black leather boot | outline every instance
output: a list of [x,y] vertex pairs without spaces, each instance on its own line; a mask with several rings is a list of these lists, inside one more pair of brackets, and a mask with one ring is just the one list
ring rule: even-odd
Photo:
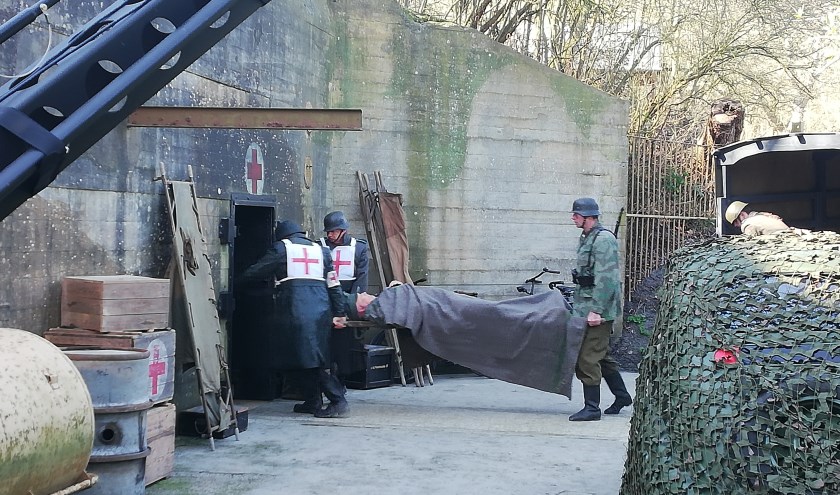
[[300,372],[299,376],[300,384],[305,401],[294,405],[293,410],[296,413],[314,414],[321,410],[323,406],[323,402],[319,378],[317,370],[313,369]]
[[318,418],[343,418],[349,416],[349,404],[343,397],[341,399],[331,403],[325,408],[315,412],[314,416]]
[[623,407],[630,406],[633,402],[631,397],[627,390],[623,380],[619,372],[615,371],[604,375],[603,376],[611,392],[615,397],[614,403],[604,411],[604,414],[614,415],[619,413]]
[[583,409],[569,417],[569,421],[596,421],[601,419],[601,410],[599,409],[600,397],[600,386],[583,385],[584,404],[585,405]]
[[314,413],[315,417],[322,418],[336,418],[347,417],[349,414],[349,405],[345,398],[346,388],[334,374],[326,370],[319,370],[318,381],[320,387],[326,397],[331,402],[325,408],[319,410]]

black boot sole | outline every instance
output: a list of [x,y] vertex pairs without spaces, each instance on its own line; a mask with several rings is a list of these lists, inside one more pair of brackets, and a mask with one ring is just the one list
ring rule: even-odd
[[327,407],[316,412],[314,414],[316,418],[344,418],[349,416],[349,406],[346,402],[338,404],[331,404],[327,406]]
[[616,402],[612,405],[603,411],[604,414],[613,415],[619,414],[622,408],[632,406],[632,400],[628,401],[620,401],[616,400]]
[[322,408],[316,406],[303,403],[295,404],[293,408],[293,412],[297,413],[310,414],[314,414]]
[[569,416],[569,421],[577,422],[580,421],[599,421],[601,418],[601,414],[597,415],[579,416],[576,414]]

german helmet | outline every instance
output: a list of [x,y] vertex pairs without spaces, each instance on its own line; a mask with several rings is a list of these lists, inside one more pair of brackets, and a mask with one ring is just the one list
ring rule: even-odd
[[342,211],[334,211],[327,214],[324,218],[324,232],[327,232],[335,230],[349,230],[349,225]]
[[586,217],[599,216],[600,214],[599,207],[596,201],[592,198],[579,198],[574,201],[571,212]]
[[285,220],[276,223],[275,230],[275,240],[279,241],[288,237],[296,233],[305,233],[304,229],[297,223],[293,221]]

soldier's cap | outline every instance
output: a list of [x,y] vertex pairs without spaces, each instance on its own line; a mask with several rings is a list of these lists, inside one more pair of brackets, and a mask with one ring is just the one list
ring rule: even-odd
[[748,203],[740,201],[733,201],[727,208],[725,213],[725,217],[727,221],[731,224],[736,220]]

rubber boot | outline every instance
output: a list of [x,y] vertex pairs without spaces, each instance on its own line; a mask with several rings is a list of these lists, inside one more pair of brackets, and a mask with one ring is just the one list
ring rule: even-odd
[[569,421],[596,421],[601,419],[601,410],[599,409],[600,397],[600,386],[596,385],[583,385],[584,404],[584,408],[578,412],[569,417]]
[[341,418],[349,416],[349,403],[343,398],[340,400],[335,402],[331,402],[326,408],[319,410],[314,413],[314,416],[318,418]]
[[293,411],[297,413],[315,414],[323,408],[323,401],[304,401],[303,403],[294,404]]
[[303,394],[305,399],[304,403],[294,404],[293,411],[297,413],[315,414],[323,408],[323,401],[317,370],[303,370],[299,376]]
[[315,417],[322,418],[332,418],[347,417],[349,414],[349,405],[345,398],[346,389],[334,373],[321,369],[318,374],[318,382],[324,394],[331,403],[325,408],[315,412]]
[[630,406],[633,402],[631,397],[627,390],[624,382],[619,372],[615,371],[604,375],[603,376],[611,392],[615,397],[614,403],[604,411],[604,414],[613,415],[619,413],[623,407]]

